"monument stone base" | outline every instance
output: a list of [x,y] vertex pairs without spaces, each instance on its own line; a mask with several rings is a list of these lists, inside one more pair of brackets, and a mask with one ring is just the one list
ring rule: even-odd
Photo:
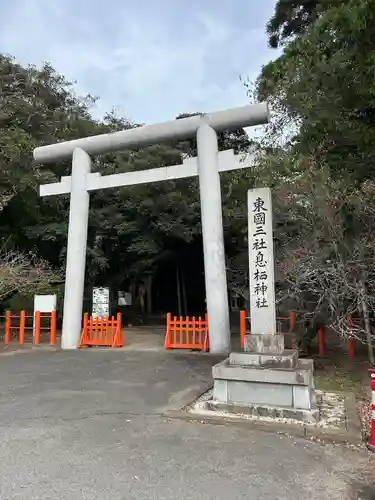
[[[313,374],[313,360],[299,359],[296,351],[284,350],[284,339],[282,335],[266,335],[267,339],[260,339],[261,335],[246,335],[245,352],[232,352],[228,358],[213,367],[213,374],[214,382],[212,406],[223,411],[238,412],[261,416],[291,418],[313,423],[317,422],[319,418],[319,411],[316,406],[316,398]],[[252,351],[262,345],[266,348],[260,352]]]

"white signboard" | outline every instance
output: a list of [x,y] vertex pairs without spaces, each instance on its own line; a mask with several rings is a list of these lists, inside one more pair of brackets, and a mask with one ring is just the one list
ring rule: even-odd
[[251,334],[276,334],[276,319],[275,294],[273,240],[272,207],[271,192],[269,188],[261,188],[248,191],[248,233],[249,255],[249,265],[251,317]]
[[33,335],[35,335],[35,314],[37,311],[43,313],[51,313],[56,310],[57,297],[55,293],[50,295],[34,295],[34,304],[33,327]]
[[118,306],[131,306],[132,304],[132,297],[131,293],[122,291],[118,291]]
[[37,311],[45,313],[50,313],[54,311],[56,311],[56,294],[52,294],[50,295],[34,295],[34,313]]
[[93,288],[92,305],[92,317],[95,318],[99,317],[100,318],[109,316],[109,288],[104,287],[102,288]]

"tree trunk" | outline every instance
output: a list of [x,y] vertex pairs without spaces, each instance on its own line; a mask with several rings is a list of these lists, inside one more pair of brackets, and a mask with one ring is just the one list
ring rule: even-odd
[[182,270],[181,278],[182,292],[183,307],[184,315],[186,316],[188,315],[187,300],[186,289],[185,278],[185,274]]
[[367,345],[368,349],[368,357],[371,364],[374,364],[374,354],[372,342],[371,329],[368,309],[367,300],[366,290],[365,285],[363,281],[360,282],[361,292],[361,305],[363,314]]
[[177,290],[178,308],[178,315],[181,316],[182,316],[182,310],[181,299],[180,280],[179,273],[179,269],[180,268],[176,267],[176,280]]
[[147,277],[146,286],[146,292],[147,308],[147,312],[150,316],[152,313],[152,275],[148,275]]

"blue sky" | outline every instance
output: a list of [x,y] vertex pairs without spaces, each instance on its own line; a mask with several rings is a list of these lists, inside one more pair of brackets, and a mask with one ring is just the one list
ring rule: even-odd
[[32,63],[38,65],[47,60],[69,79],[77,81],[77,91],[82,94],[90,93],[101,97],[92,114],[99,116],[116,105],[118,113],[138,123],[150,123],[173,119],[179,112],[210,111],[247,104],[247,99],[243,86],[239,80],[240,75],[256,79],[262,65],[277,55],[267,47],[265,25],[273,11],[276,0],[51,0],[3,0],[0,4],[0,51],[14,55],[21,64]]

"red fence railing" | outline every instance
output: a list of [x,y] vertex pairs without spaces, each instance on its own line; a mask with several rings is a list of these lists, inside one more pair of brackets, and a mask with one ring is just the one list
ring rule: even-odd
[[20,311],[20,314],[16,315],[12,314],[10,311],[6,311],[4,316],[0,316],[0,319],[4,325],[3,336],[4,344],[7,345],[14,341],[18,342],[22,345],[29,341],[36,345],[43,341],[46,333],[50,344],[55,346],[56,342],[56,311],[49,313],[42,313],[36,310],[35,315],[27,315],[25,311]]
[[123,342],[121,320],[121,313],[118,313],[116,317],[89,317],[88,313],[84,313],[84,320],[83,329],[79,345],[79,347],[88,346],[105,346],[114,348],[123,347],[124,343]]
[[[291,311],[288,316],[281,317],[277,317],[278,333],[291,336],[291,348],[294,349],[295,345],[295,336],[296,316],[295,312]],[[325,327],[320,327],[317,332],[318,350],[320,356],[327,356],[326,335],[326,331]],[[244,345],[244,338],[246,333],[251,333],[247,329],[247,322],[248,318],[245,310],[240,310],[240,341],[242,348]],[[356,355],[355,350],[355,339],[354,333],[347,336],[347,351],[348,355],[351,359],[355,359]],[[362,319],[349,317],[348,318],[348,327],[349,331],[353,331],[362,323]],[[286,325],[285,331],[280,331],[279,325],[283,324]],[[370,323],[375,323],[375,318],[370,318]]]
[[205,318],[199,317],[182,317],[173,316],[169,313],[167,315],[167,321],[165,341],[164,345],[165,349],[196,349],[204,351],[209,351],[209,345],[208,318],[206,313]]

